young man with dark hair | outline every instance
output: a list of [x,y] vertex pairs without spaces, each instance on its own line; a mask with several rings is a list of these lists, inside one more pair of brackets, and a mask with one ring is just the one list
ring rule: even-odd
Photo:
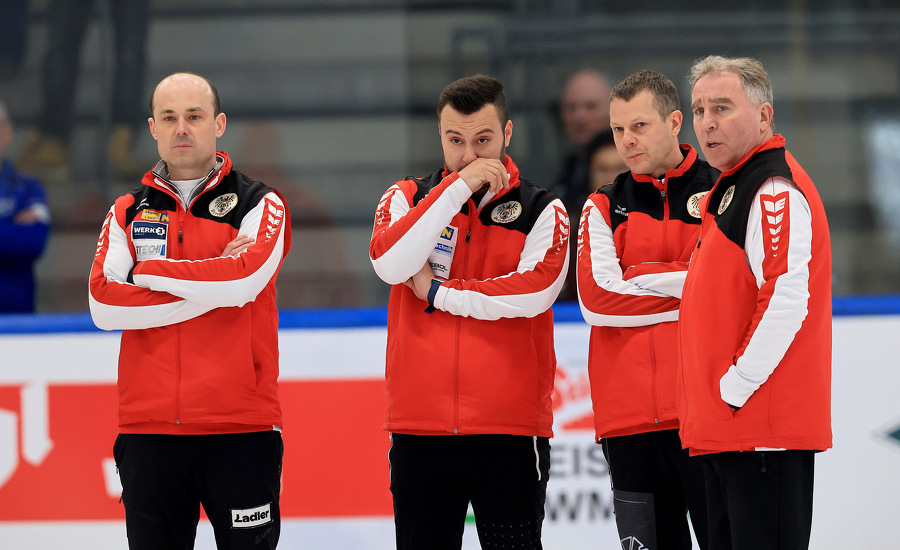
[[688,510],[698,543],[706,549],[706,514],[702,465],[683,450],[678,435],[676,388],[678,357],[678,320],[681,292],[689,257],[700,229],[699,201],[712,187],[719,173],[699,158],[692,146],[679,144],[682,117],[677,90],[668,77],[646,69],[628,75],[612,89],[610,104],[610,123],[618,152],[630,169],[589,197],[581,214],[578,254],[578,286],[581,309],[591,328],[589,367],[596,436],[609,463],[619,538],[654,549],[690,549],[692,544],[687,519]]
[[369,252],[376,274],[393,286],[390,292],[386,368],[388,406],[384,428],[391,433],[390,465],[398,549],[460,549],[467,507],[471,503],[482,548],[541,548],[541,531],[549,467],[549,439],[552,435],[551,396],[555,373],[552,305],[562,285],[568,259],[568,220],[563,203],[551,193],[521,178],[517,167],[505,152],[513,134],[500,81],[480,75],[455,81],[440,95],[438,125],[445,166],[427,177],[403,179],[390,187],[379,202]]

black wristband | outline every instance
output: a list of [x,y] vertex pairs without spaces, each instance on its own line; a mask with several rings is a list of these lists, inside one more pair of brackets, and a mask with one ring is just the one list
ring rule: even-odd
[[438,288],[440,287],[443,281],[437,278],[432,278],[431,286],[427,296],[427,300],[429,305],[424,312],[429,313],[429,314],[436,310],[434,306],[434,302]]

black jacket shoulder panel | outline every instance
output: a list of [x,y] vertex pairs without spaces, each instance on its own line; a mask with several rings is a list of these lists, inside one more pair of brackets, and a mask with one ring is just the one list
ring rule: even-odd
[[249,211],[256,207],[264,195],[273,189],[260,182],[252,179],[240,172],[232,170],[219,184],[212,189],[201,194],[193,203],[191,207],[191,214],[195,217],[228,224],[235,228],[239,228],[243,219]]
[[478,216],[483,225],[495,225],[528,234],[534,226],[543,211],[557,196],[551,191],[532,183],[526,179],[520,178],[519,185],[491,201],[482,208]]
[[443,179],[442,174],[444,169],[440,169],[427,176],[419,178],[415,177],[408,177],[404,179],[415,182],[417,189],[413,199],[413,207],[426,196],[430,190],[439,185]]
[[[772,177],[785,177],[793,182],[792,173],[785,157],[783,148],[765,150],[755,155],[739,170],[735,174],[722,178],[710,198],[707,211],[708,215],[712,215],[721,232],[730,240],[743,249],[745,245],[747,225],[754,198],[765,181]],[[721,206],[725,206],[721,213],[718,212]]]
[[609,201],[611,230],[615,232],[619,225],[626,222],[630,213],[639,212],[659,220],[663,220],[663,202],[659,191],[652,185],[647,182],[636,182],[630,172],[625,172],[616,177],[612,183],[603,186],[597,192],[606,196]]
[[152,210],[158,212],[171,212],[175,210],[176,206],[176,200],[175,198],[152,187],[146,185],[142,185],[130,193],[134,198],[133,204],[126,209],[126,219],[123,221],[126,226],[132,222],[141,210]]

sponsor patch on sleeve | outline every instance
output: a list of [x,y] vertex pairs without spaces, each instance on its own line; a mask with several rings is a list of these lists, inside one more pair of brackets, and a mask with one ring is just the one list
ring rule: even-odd
[[168,224],[158,222],[136,221],[132,223],[131,230],[132,242],[135,250],[136,260],[141,261],[166,257],[166,248],[168,228]]
[[449,279],[450,270],[457,241],[457,228],[448,225],[441,233],[436,243],[434,248],[428,258],[429,263],[435,276],[445,279]]

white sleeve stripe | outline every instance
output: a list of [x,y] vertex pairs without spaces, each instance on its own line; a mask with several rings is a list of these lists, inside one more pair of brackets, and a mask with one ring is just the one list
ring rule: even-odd
[[762,229],[762,209],[759,205],[759,194],[765,193],[774,196],[780,193],[789,192],[790,212],[789,244],[787,260],[787,271],[778,277],[766,309],[753,333],[743,354],[722,378],[720,384],[721,397],[731,405],[741,406],[771,375],[784,356],[807,315],[809,294],[809,265],[812,247],[812,222],[810,208],[804,196],[792,182],[783,178],[772,178],[758,193],[751,208],[745,248],[749,264],[760,288],[765,284],[763,265],[765,257]]
[[115,208],[113,207],[108,226],[108,245],[106,251],[106,255],[103,262],[103,272],[109,281],[123,282],[127,280],[128,273],[135,263],[130,252],[130,247],[128,243],[128,238],[125,232],[118,222],[115,215]]
[[[155,290],[167,292],[190,301],[215,307],[224,307],[241,306],[255,299],[273,277],[283,257],[284,251],[284,231],[278,231],[278,236],[265,261],[251,273],[237,279],[217,281],[198,281],[146,274],[134,274],[136,284]],[[255,239],[258,235],[267,198],[280,205],[282,201],[273,193],[269,193],[245,216],[239,229],[239,234],[252,235]],[[211,261],[225,261],[222,257],[200,260],[157,260],[178,263],[189,263]],[[237,262],[240,257],[230,259]]]
[[[534,317],[549,309],[558,296],[565,280],[570,260],[568,243],[565,248],[565,258],[562,268],[555,279],[541,288],[532,288],[531,292],[500,295],[488,295],[470,290],[450,289],[446,287],[439,288],[435,300],[436,307],[456,315],[467,316],[483,320],[495,320],[501,318],[526,317]],[[532,229],[526,237],[520,257],[516,273],[527,274],[534,272],[538,265],[545,260],[554,243],[557,221],[557,208],[565,209],[560,199],[554,199],[542,212]],[[493,279],[502,280],[511,277],[512,273]]]
[[[98,328],[106,330],[142,329],[169,325],[191,319],[209,311],[211,307],[185,301],[180,301],[163,304],[119,306],[100,302],[89,292],[89,307],[93,321]],[[100,240],[106,231],[109,240],[102,267],[106,285],[126,285],[127,274],[133,264],[133,260],[130,254],[127,236],[117,221],[115,215],[115,207],[113,207],[107,223],[101,231]]]
[[[386,251],[378,258],[370,258],[377,275],[388,284],[402,284],[422,268],[433,250],[440,234],[471,195],[471,190],[460,178],[449,186],[408,230]],[[394,186],[386,194],[380,204],[391,194],[390,226],[409,213],[411,207],[399,187]]]
[[628,296],[642,296],[665,297],[668,295],[655,291],[644,289],[628,281],[623,280],[623,274],[614,241],[613,233],[599,209],[592,207],[589,216],[587,228],[590,240],[590,259],[593,280],[597,286],[610,293]]
[[679,319],[679,311],[675,310],[661,313],[641,315],[609,315],[586,312],[582,307],[582,312],[587,323],[593,326],[604,326],[628,328],[647,326],[665,322],[676,321]]
[[89,295],[89,305],[93,320],[97,327],[103,330],[123,330],[144,329],[165,326],[178,323],[192,319],[215,308],[184,300],[165,304],[141,306],[118,306],[100,303]]

